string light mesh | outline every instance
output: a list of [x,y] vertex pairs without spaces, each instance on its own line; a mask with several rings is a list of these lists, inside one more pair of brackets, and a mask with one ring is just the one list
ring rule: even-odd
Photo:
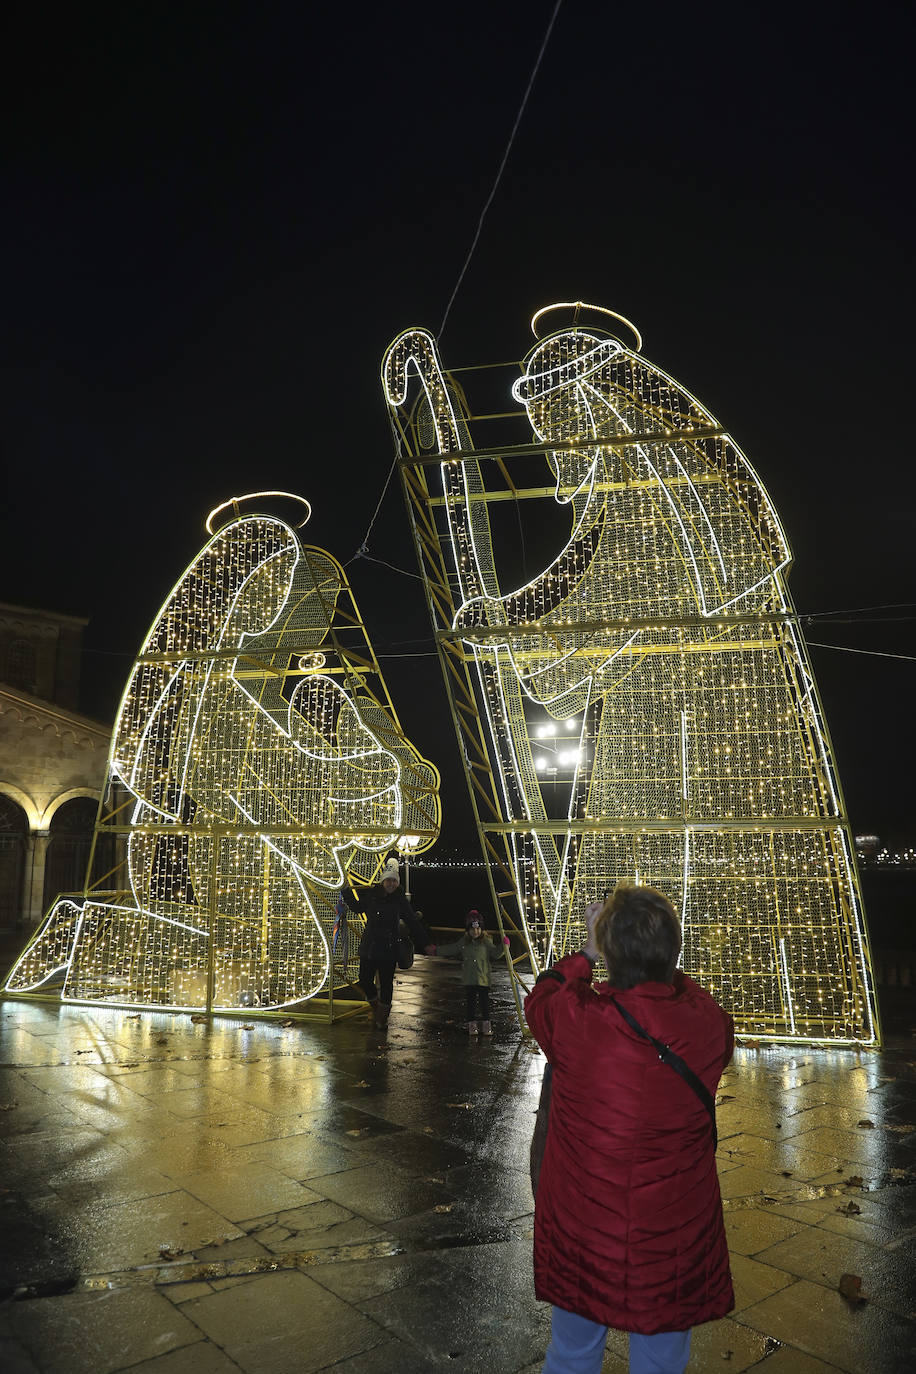
[[[485,848],[500,837],[506,848],[519,920],[536,970],[583,944],[585,905],[621,880],[653,884],[672,899],[684,927],[683,965],[731,1011],[742,1034],[771,1039],[875,1043],[879,1035],[871,965],[850,837],[809,659],[784,579],[792,558],[776,512],[750,464],[709,412],[672,379],[604,329],[574,325],[539,341],[511,388],[530,425],[525,443],[491,440],[494,416],[473,416],[455,376],[444,374],[432,335],[415,329],[398,336],[385,358],[383,375],[440,648],[446,661],[460,639],[485,735],[498,814],[492,821],[476,807]],[[516,504],[533,547],[546,501],[569,517],[565,542],[522,586],[506,585],[493,518],[507,500]],[[422,531],[436,529],[437,554]]]
[[440,828],[438,773],[403,736],[341,565],[321,549],[303,546],[292,527],[269,515],[233,519],[215,534],[173,589],[141,649],[121,703],[110,755],[110,790],[127,801],[101,818],[96,833],[117,836],[121,859],[102,892],[88,882],[83,903],[59,900],[8,978],[8,991],[36,990],[63,971],[63,999],[156,1007],[230,1009],[284,1007],[356,981],[359,917],[341,924],[337,893],[346,875],[357,882],[374,879],[388,850],[407,832],[420,852],[434,843]]

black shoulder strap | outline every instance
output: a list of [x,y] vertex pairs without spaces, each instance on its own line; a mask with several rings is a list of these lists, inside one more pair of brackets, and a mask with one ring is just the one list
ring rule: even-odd
[[717,1149],[718,1141],[714,1099],[706,1087],[680,1056],[661,1041],[650,1035],[622,1005],[611,994],[610,999],[633,1030],[652,1043],[657,1051],[660,1060],[671,1067],[680,1075],[701,1101],[709,1114],[712,1126],[714,1149]]

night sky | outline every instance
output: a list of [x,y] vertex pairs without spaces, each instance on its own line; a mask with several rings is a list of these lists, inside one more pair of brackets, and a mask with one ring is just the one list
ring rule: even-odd
[[[2,423],[9,495],[3,521],[1,600],[89,616],[83,710],[110,722],[136,649],[168,590],[204,540],[203,518],[222,498],[267,486],[302,492],[314,505],[305,536],[346,563],[362,544],[393,456],[378,372],[387,343],[406,325],[439,326],[491,188],[554,8],[554,0],[439,6],[409,2],[364,14],[354,6],[234,5],[10,6],[4,48],[4,381]],[[640,325],[646,357],[682,381],[730,430],[770,490],[796,557],[789,585],[803,614],[853,826],[891,841],[916,840],[913,727],[916,501],[912,462],[912,23],[903,7],[856,12],[855,25],[827,6],[618,6],[564,0],[501,180],[441,340],[445,366],[517,360],[529,349],[531,312],[552,300],[577,298],[613,307]],[[445,845],[466,840],[469,808],[418,581],[359,558],[347,570],[408,735],[444,772]],[[393,482],[368,542],[371,555],[416,572],[402,495]]]

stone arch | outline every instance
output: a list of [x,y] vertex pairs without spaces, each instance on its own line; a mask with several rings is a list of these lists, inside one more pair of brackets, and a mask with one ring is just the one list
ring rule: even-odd
[[76,788],[76,795],[60,800],[50,819],[43,885],[43,909],[48,910],[55,899],[61,894],[81,892],[84,887],[97,811],[97,801],[91,792]]
[[98,789],[76,787],[63,792],[49,804],[41,818],[39,829],[46,830],[51,828],[54,817],[61,807],[72,800],[83,798],[92,800],[97,807],[100,795]]
[[6,796],[14,802],[25,812],[28,822],[29,831],[40,831],[43,827],[41,814],[36,804],[30,795],[12,783],[0,780],[0,796]]
[[4,790],[0,795],[0,929],[15,929],[22,925],[24,881],[26,876],[30,829],[29,816],[19,802]]

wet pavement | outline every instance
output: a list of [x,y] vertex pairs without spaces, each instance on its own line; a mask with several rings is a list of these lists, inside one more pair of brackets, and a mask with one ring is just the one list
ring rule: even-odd
[[[8,1000],[0,1005],[0,1368],[7,1374],[231,1374],[312,1374],[416,1374],[445,1369],[474,1374],[532,1374],[542,1366],[549,1313],[532,1295],[532,1206],[526,1159],[544,1058],[519,1036],[508,982],[497,974],[493,1041],[467,1040],[456,965],[423,959],[398,981],[388,1035],[372,1031],[364,1015],[335,1023],[215,1020]],[[740,1047],[720,1089],[718,1156],[737,1298],[735,1313],[694,1332],[691,1371],[764,1369],[767,1374],[909,1374],[916,1364],[916,1038],[904,1029],[880,1053]],[[605,1370],[626,1371],[626,1336],[610,1333]],[[838,1291],[844,1273],[861,1279],[861,1303]]]

